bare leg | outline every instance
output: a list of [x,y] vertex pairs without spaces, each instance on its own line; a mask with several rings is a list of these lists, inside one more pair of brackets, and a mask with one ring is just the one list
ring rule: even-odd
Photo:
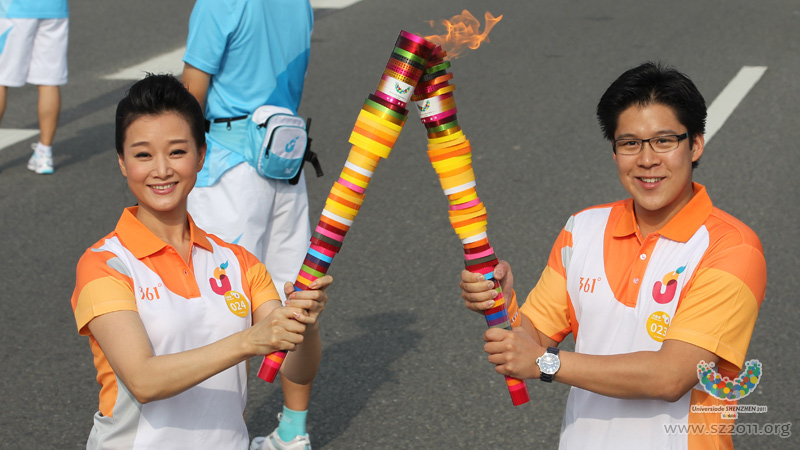
[[2,120],[6,106],[7,91],[7,87],[5,86],[0,86],[0,122],[1,124]]
[[284,403],[287,408],[296,411],[303,411],[307,410],[309,405],[312,386],[312,382],[306,385],[296,384],[286,378],[288,377],[280,377],[284,398]]
[[58,123],[61,104],[59,86],[39,86],[39,94],[38,109],[40,133],[40,142],[44,145],[51,146],[53,141]]

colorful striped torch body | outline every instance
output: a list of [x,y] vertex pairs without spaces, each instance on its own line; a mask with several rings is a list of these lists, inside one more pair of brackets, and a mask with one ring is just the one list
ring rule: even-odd
[[[487,280],[493,281],[498,294],[494,307],[484,312],[488,327],[512,329],[502,290],[498,281],[494,279],[493,271],[498,262],[487,236],[487,211],[477,194],[475,177],[471,162],[471,147],[457,121],[457,110],[453,93],[456,87],[448,82],[454,76],[447,72],[451,62],[443,60],[447,53],[437,46],[419,83],[412,98],[416,103],[421,120],[426,128],[428,141],[428,156],[438,176],[443,190],[449,201],[449,216],[451,224],[463,244],[466,269],[471,272],[483,274]],[[506,376],[506,383],[514,405],[524,404],[530,400],[525,381]]]
[[[434,49],[434,44],[402,30],[375,93],[368,96],[360,112],[349,141],[353,145],[338,180],[333,185],[318,223],[312,235],[309,249],[294,286],[296,290],[307,290],[313,281],[325,275],[334,257],[339,251],[345,236],[353,222],[363,202],[366,189],[380,160],[388,157],[407,119],[406,107]],[[280,351],[266,356],[258,373],[259,377],[269,382],[273,382],[287,353]]]

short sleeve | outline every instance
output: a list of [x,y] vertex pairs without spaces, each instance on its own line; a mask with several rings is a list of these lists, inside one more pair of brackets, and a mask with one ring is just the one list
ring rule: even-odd
[[183,61],[202,71],[212,75],[217,74],[225,53],[230,34],[236,29],[237,20],[230,3],[226,1],[206,0],[197,0],[190,17],[186,50]]
[[524,304],[520,307],[520,311],[529,319],[538,330],[557,342],[560,342],[573,331],[570,319],[570,303],[566,283],[566,263],[571,255],[572,247],[572,234],[569,230],[569,225],[572,221],[571,217],[568,226],[562,229],[551,250],[547,265],[535,287],[529,294]]
[[251,310],[253,312],[262,305],[272,300],[281,300],[273,281],[264,264],[259,261],[255,256],[243,249],[240,258],[241,258],[242,267],[244,268],[243,273],[250,290]]
[[736,373],[742,368],[760,306],[764,297],[766,285],[766,264],[760,243],[755,237],[755,242],[742,242],[731,246],[719,242],[711,250],[693,278],[686,294],[681,301],[665,338],[679,340],[693,344],[712,352],[721,358],[720,368]]
[[133,283],[124,263],[113,252],[101,251],[93,248],[86,251],[79,261],[76,271],[76,285],[71,300],[78,330],[81,335],[90,335],[87,324],[96,317],[107,313],[126,310],[137,311],[135,294],[132,287]]

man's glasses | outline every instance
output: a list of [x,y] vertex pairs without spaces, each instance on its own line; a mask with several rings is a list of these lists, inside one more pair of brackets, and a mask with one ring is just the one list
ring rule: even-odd
[[614,141],[614,149],[617,154],[628,155],[636,155],[642,151],[644,143],[649,143],[654,152],[659,153],[665,153],[676,149],[681,141],[690,137],[688,132],[681,135],[667,135],[659,136],[648,139],[618,139]]

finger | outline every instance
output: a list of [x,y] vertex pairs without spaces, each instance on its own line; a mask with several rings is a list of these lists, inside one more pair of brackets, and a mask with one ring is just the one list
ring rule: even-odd
[[274,346],[283,350],[295,350],[297,345],[302,344],[304,337],[302,333],[291,333],[284,331],[282,332],[276,332],[275,337],[275,341],[273,345]]
[[461,282],[466,283],[474,283],[478,282],[485,281],[485,277],[479,273],[474,273],[466,270],[462,270],[461,275]]
[[506,275],[510,270],[510,266],[507,261],[501,259],[494,268],[494,278],[499,281],[504,279]]
[[509,367],[505,364],[501,364],[499,365],[495,365],[495,371],[502,375],[511,376],[515,375],[507,368]]
[[310,310],[315,308],[319,308],[321,304],[317,300],[311,299],[295,298],[287,300],[286,306],[289,307],[289,306],[306,310]]
[[480,282],[461,286],[461,295],[464,300],[474,302],[480,302],[493,299],[499,295],[496,289],[493,288],[493,282]]
[[484,344],[484,351],[489,354],[505,354],[512,351],[512,347],[508,343],[504,341],[489,341]]
[[309,313],[305,311],[301,312],[294,313],[293,317],[296,322],[302,324],[304,328],[301,332],[301,333],[305,331],[305,326],[314,324],[319,314],[315,313]]
[[321,301],[327,298],[327,294],[322,290],[299,290],[294,292],[288,296],[288,300],[308,300]]
[[484,303],[484,307],[480,309],[488,309],[494,302],[498,294],[496,290],[477,293],[469,293],[462,291],[461,296],[464,301],[468,304],[473,303],[473,304]]
[[295,289],[292,283],[287,281],[284,285],[284,292],[288,298],[291,293],[295,292]]
[[498,365],[505,365],[507,361],[505,355],[506,354],[500,353],[498,354],[490,354],[487,359],[491,364]]
[[272,338],[276,341],[281,341],[290,342],[294,344],[298,344],[302,342],[307,325],[298,321],[298,320],[293,319],[274,327],[270,331]]
[[273,333],[303,333],[305,325],[297,320],[296,319],[296,315],[302,310],[291,310],[288,308],[281,308],[281,311],[277,313],[273,313],[269,319],[256,324],[256,326],[262,329],[269,329]]
[[481,301],[477,302],[473,301],[465,300],[465,307],[470,310],[476,312],[483,312],[493,308],[496,302],[495,300]]
[[462,280],[459,285],[463,291],[470,293],[479,293],[488,291],[494,289],[494,282],[489,280],[484,280],[472,282],[466,282]]
[[512,331],[499,328],[488,328],[483,335],[485,342],[498,342],[502,341],[508,337],[512,335]]
[[321,313],[325,309],[326,297],[321,299],[292,299],[287,302],[287,306],[297,307],[303,309],[307,315],[311,315],[312,318],[316,319]]
[[314,290],[321,289],[325,289],[333,283],[333,277],[329,275],[326,275],[322,277],[315,280],[309,285],[310,289]]

